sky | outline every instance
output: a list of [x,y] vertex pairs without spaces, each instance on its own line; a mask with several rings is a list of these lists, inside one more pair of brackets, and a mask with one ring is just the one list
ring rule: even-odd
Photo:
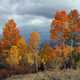
[[28,39],[29,37],[29,35],[31,31],[37,31],[41,33],[42,38],[46,39],[45,40],[49,37],[49,33],[51,21],[54,15],[57,10],[66,10],[68,11],[75,8],[79,10],[80,9],[79,2],[80,4],[80,0],[0,0],[0,34],[2,34],[2,28],[3,28],[5,23],[8,19],[9,18],[11,17],[12,18],[16,21],[17,25],[19,28],[21,32],[21,34],[25,35],[25,37],[26,35]]

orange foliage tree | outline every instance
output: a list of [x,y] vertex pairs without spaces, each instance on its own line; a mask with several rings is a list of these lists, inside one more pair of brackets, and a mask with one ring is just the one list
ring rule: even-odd
[[19,38],[19,30],[17,29],[15,21],[12,19],[8,20],[8,21],[5,25],[3,29],[3,39],[5,43],[5,45],[11,45],[9,46],[13,45],[17,45]]
[[51,32],[50,30],[51,34],[51,39],[57,39],[55,38],[59,36],[55,35],[59,32],[62,32],[66,30],[67,32],[68,27],[67,29],[68,23],[69,18],[66,12],[64,11],[60,11],[56,13],[54,19],[52,21],[51,28]]
[[56,57],[56,55],[53,48],[47,43],[46,43],[43,48],[41,52],[41,57],[42,63],[44,61],[46,63],[52,60]]
[[40,39],[40,33],[38,32],[31,32],[30,35],[29,43],[29,47],[32,49],[37,49],[39,47]]
[[71,32],[75,32],[78,31],[79,27],[78,27],[80,23],[80,20],[78,11],[76,10],[77,9],[73,10],[68,14],[69,18],[69,27],[71,30]]
[[[68,14],[64,11],[60,11],[56,12],[54,19],[52,20],[51,29],[50,31],[51,35],[50,34],[51,38],[51,39],[55,40],[54,39],[56,40],[59,39],[63,40],[63,42],[61,46],[63,47],[61,47],[63,54],[64,52],[64,55],[68,54],[70,52],[67,52],[68,47],[65,47],[66,43],[65,45],[65,41],[71,37],[71,42],[72,40],[71,44],[72,42],[71,47],[73,44],[73,39],[72,41],[73,32],[80,32],[79,27],[80,21],[79,14],[77,10],[73,10]],[[59,32],[62,33],[60,36],[58,36]]]

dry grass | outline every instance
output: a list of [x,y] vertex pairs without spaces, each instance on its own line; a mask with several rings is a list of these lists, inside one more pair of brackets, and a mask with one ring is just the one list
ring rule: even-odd
[[59,70],[56,70],[43,72],[40,72],[36,74],[33,74],[21,75],[12,76],[9,78],[5,80],[80,80],[80,69],[76,69],[78,70],[61,70],[63,71]]

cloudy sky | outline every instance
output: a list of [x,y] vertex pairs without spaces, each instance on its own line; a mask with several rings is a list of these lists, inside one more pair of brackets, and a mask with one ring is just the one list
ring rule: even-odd
[[64,9],[68,11],[71,9],[75,8],[79,9],[80,7],[79,5],[80,1],[80,0],[0,0],[0,32],[1,34],[2,30],[4,24],[7,20],[10,16],[11,17],[17,22],[17,26],[21,28],[20,29],[22,32],[22,34],[26,34],[24,35],[29,36],[29,33],[32,31],[37,31],[41,33],[42,33],[44,34],[40,34],[44,37],[48,37],[46,36],[49,35],[48,31],[49,33],[50,24],[51,20],[54,15],[56,10],[62,10],[60,9],[64,10]]

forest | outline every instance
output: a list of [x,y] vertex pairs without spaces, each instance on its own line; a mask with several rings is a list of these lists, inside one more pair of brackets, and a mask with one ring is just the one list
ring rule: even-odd
[[[50,37],[51,41],[50,43],[46,42],[45,42],[44,46],[42,46],[40,47],[41,40],[40,33],[38,32],[31,32],[30,34],[29,43],[27,43],[25,37],[21,35],[16,23],[13,19],[10,19],[4,24],[2,37],[0,39],[0,77],[10,77],[8,76],[18,74],[35,73],[41,71],[48,70],[52,70],[57,69],[61,70],[72,69],[79,69],[80,67],[80,15],[78,11],[76,10],[72,10],[69,12],[62,10],[61,11],[57,11],[52,19],[51,26],[49,26],[50,28],[49,33],[50,31]],[[60,42],[55,46],[54,44],[54,48],[52,42],[56,41],[59,40]]]

